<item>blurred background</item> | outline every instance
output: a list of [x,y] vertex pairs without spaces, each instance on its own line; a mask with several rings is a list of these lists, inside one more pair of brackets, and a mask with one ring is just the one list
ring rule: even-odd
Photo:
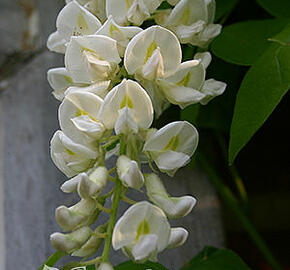
[[[10,270],[19,268],[28,269],[36,269],[52,252],[48,235],[58,229],[54,219],[54,209],[61,204],[70,205],[75,199],[60,192],[59,187],[65,178],[52,164],[49,154],[49,141],[54,131],[58,129],[57,114],[58,103],[53,97],[46,79],[46,73],[49,68],[63,66],[63,56],[48,52],[45,46],[48,35],[55,30],[55,22],[57,14],[64,4],[62,0],[0,0],[0,196],[0,269]],[[168,109],[155,125],[160,126],[173,120],[185,119],[197,125],[201,135],[200,149],[205,152],[219,173],[223,187],[227,187],[235,194],[242,194],[242,200],[238,202],[239,206],[253,224],[284,269],[290,269],[289,245],[290,239],[290,196],[289,139],[290,135],[289,120],[289,93],[285,95],[280,104],[239,155],[233,167],[228,167],[227,152],[230,128],[236,96],[240,85],[249,67],[229,63],[213,55],[213,62],[208,70],[208,77],[227,82],[228,87],[224,95],[215,99],[205,107],[192,106],[181,113],[180,109],[174,106]],[[187,245],[178,254],[177,263],[171,262],[172,253],[165,254],[162,258],[162,262],[172,269],[178,269],[189,257],[183,253],[194,255],[206,245],[229,248],[237,252],[252,269],[263,270],[272,269],[239,220],[222,197],[219,197],[205,172],[199,168],[198,160],[189,165],[195,171],[187,170],[175,178],[191,181],[178,190],[178,185],[168,182],[169,189],[181,194],[185,190],[196,196],[200,201],[194,214],[185,221],[194,234]],[[244,21],[268,19],[274,18],[254,0],[216,0],[218,21],[225,26]],[[185,60],[193,56],[195,48],[185,48]],[[224,5],[230,5],[231,9],[224,9]],[[114,260],[120,262],[118,254]]]

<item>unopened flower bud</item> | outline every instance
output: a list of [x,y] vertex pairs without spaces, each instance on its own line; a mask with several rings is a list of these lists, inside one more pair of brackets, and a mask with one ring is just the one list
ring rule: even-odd
[[196,203],[196,199],[191,196],[175,197],[170,197],[167,192],[161,180],[158,176],[154,174],[150,174],[145,177],[146,188],[147,190],[147,194],[151,201],[153,202],[163,210],[169,218],[180,218],[185,216],[191,212]]
[[87,240],[91,237],[92,233],[91,229],[88,227],[83,227],[71,233],[67,234],[58,233],[58,232],[51,235],[50,239],[53,246],[58,250],[69,254],[81,247]]
[[139,168],[137,162],[128,158],[127,156],[123,155],[118,158],[117,165],[117,169],[118,175],[120,179],[124,186],[133,188],[138,189],[139,189],[143,186],[144,182],[144,178],[142,173]]
[[60,227],[65,231],[69,231],[86,225],[90,225],[91,220],[94,213],[96,209],[96,205],[94,200],[92,199],[82,199],[80,202],[73,206],[69,208],[65,206],[61,206],[56,209],[56,220]]
[[180,228],[172,228],[171,231],[168,247],[166,248],[175,248],[180,246],[184,244],[188,237],[188,231],[183,228],[179,227]]
[[86,177],[82,177],[78,185],[78,192],[80,196],[81,197],[85,199],[86,198],[94,197],[98,195],[104,188],[105,187],[107,182],[108,172],[106,168],[101,166],[94,170],[90,175]]

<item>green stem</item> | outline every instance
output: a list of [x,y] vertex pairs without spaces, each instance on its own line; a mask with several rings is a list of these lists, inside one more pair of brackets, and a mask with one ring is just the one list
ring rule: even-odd
[[222,182],[222,181],[216,172],[208,162],[202,153],[199,153],[198,157],[201,165],[208,175],[211,181],[225,202],[230,208],[242,224],[245,229],[255,244],[268,262],[274,270],[282,270],[282,268],[271,252],[267,245],[259,233],[256,229],[254,225],[248,218],[239,205],[238,201],[234,195]]
[[[249,205],[247,192],[244,184],[242,179],[239,174],[235,166],[233,165],[229,167],[229,170],[231,174],[235,184],[237,190],[247,210],[248,208],[249,210]],[[217,140],[218,142],[223,155],[224,159],[227,160],[227,150],[226,143],[224,139],[221,134],[217,134]]]
[[[105,240],[105,244],[102,256],[102,261],[105,262],[109,261],[109,255],[111,247],[113,230],[116,222],[119,205],[121,200],[122,186],[120,179],[116,175],[115,186],[113,196],[113,200],[111,209],[111,213],[109,221],[108,220],[107,235]],[[123,135],[121,135],[120,138],[120,156],[125,154],[126,152],[126,144],[125,139]]]
[[107,230],[107,235],[105,240],[105,244],[102,256],[102,260],[103,262],[107,262],[109,259],[109,255],[111,246],[113,230],[116,222],[117,214],[121,197],[121,183],[119,179],[117,177],[116,181],[112,206],[111,216],[110,217]]
[[66,255],[66,254],[63,253],[59,251],[56,252],[47,259],[40,268],[37,269],[39,270],[43,270],[44,266],[46,265],[51,267],[55,265],[62,257]]

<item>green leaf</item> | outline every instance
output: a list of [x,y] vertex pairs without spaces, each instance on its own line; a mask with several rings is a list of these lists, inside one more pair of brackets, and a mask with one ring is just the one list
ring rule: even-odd
[[167,270],[164,266],[158,263],[147,262],[144,264],[137,264],[131,261],[130,261],[123,263],[114,268],[116,270],[149,270],[147,269],[156,270]]
[[215,21],[219,21],[223,16],[229,14],[234,8],[238,2],[238,0],[216,0],[216,8]]
[[250,270],[250,268],[244,263],[240,257],[233,252],[229,250],[223,249],[219,249],[212,247],[207,247],[197,256],[186,265],[181,270],[233,270]]
[[229,158],[229,162],[232,163],[241,149],[244,147],[255,133],[263,124],[273,111],[288,90],[290,86],[290,23],[283,30],[271,40],[275,40],[262,56],[250,69],[246,75],[242,83],[237,96],[233,119],[231,127],[230,137]]
[[288,21],[283,19],[270,19],[266,20],[254,21],[249,21],[237,23],[223,28],[222,32],[213,42],[211,48],[213,53],[218,57],[230,63],[241,65],[252,65],[263,53],[270,45],[268,38],[272,37],[281,31]]
[[290,18],[290,1],[288,0],[257,0],[258,3],[268,12],[272,15],[276,17],[286,18]]
[[64,255],[65,257],[65,254],[59,251],[56,252],[50,256],[40,268],[37,269],[39,270],[43,270],[44,265],[50,266],[54,266]]

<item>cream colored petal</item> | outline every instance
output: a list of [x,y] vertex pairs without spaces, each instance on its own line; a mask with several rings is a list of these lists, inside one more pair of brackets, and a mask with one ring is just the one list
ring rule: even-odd
[[70,93],[77,92],[81,91],[88,92],[92,93],[98,96],[103,99],[104,99],[107,94],[109,91],[109,89],[111,81],[102,81],[95,83],[88,86],[74,86],[70,87],[65,91],[64,95],[68,95]]
[[112,16],[109,16],[108,20],[104,23],[104,24],[96,33],[96,35],[104,35],[112,38],[118,42],[118,48],[120,56],[124,56],[125,50],[129,42],[134,36],[142,31],[142,29],[138,27],[130,26],[123,27],[118,25],[114,20]]
[[76,2],[76,1],[72,1],[64,7],[58,15],[56,23],[57,29],[60,35],[69,43],[71,37],[74,36],[85,35],[89,35],[95,33],[101,26],[100,21],[92,14]]
[[67,69],[70,73],[73,79],[77,83],[86,83],[90,84],[98,81],[102,81],[110,79],[103,76],[110,75],[111,74],[105,74],[110,71],[115,72],[117,65],[121,60],[118,53],[117,45],[116,41],[108,37],[100,35],[88,35],[90,36],[76,37],[72,37],[67,49],[65,56],[65,64]]
[[193,197],[189,196],[185,196],[177,198],[171,197],[167,197],[161,196],[157,194],[153,194],[152,197],[154,201],[154,203],[162,209],[166,214],[169,218],[174,219],[181,218],[189,214],[192,210],[196,203],[196,201]]
[[145,201],[134,204],[128,209],[118,221],[115,226],[113,234],[112,244],[114,249],[117,250],[121,248],[129,245],[135,242],[137,235],[138,227],[146,223],[146,233],[148,229],[148,234],[154,234],[158,236],[158,240],[157,247],[159,252],[163,250],[167,247],[170,235],[170,226],[165,215],[161,209]]
[[[59,118],[60,126],[64,133],[68,135],[71,139],[79,143],[84,144],[89,144],[93,139],[97,139],[101,136],[104,129],[101,123],[97,120],[97,116],[100,109],[103,103],[102,99],[92,93],[79,91],[68,94],[63,101],[59,108]],[[87,135],[91,137],[85,136]]]
[[202,53],[196,53],[194,57],[194,59],[200,61],[204,68],[204,69],[208,69],[207,68],[210,64],[212,60],[212,57],[210,53],[209,52],[206,52]]
[[151,99],[153,106],[156,119],[158,119],[161,115],[170,105],[163,92],[160,88],[160,87],[157,83],[152,81],[146,80],[140,76],[136,76],[136,79],[140,82],[142,86],[147,92]]
[[164,75],[165,77],[169,76],[174,73],[181,62],[181,49],[180,44],[176,36],[170,31],[160,26],[153,26],[138,34],[130,41],[128,45],[125,53],[124,64],[129,74],[133,74],[140,71],[150,58],[157,47],[159,47],[161,56],[162,56],[164,68]]
[[119,112],[119,116],[114,127],[115,133],[118,134],[122,134],[120,133],[127,134],[128,134],[132,132],[134,133],[138,133],[138,125],[135,120],[133,111],[129,108],[127,107],[123,107]]
[[142,76],[146,79],[151,81],[156,79],[157,78],[163,78],[164,76],[164,65],[162,56],[159,47],[157,47],[157,48],[152,54],[152,56],[151,56],[143,67],[142,72]]
[[99,118],[104,124],[108,129],[113,129],[119,117],[120,108],[121,109],[127,106],[131,109],[135,120],[139,127],[144,129],[149,128],[153,120],[153,107],[150,98],[144,89],[137,83],[133,81],[129,80],[123,80],[121,84],[118,85],[111,90],[106,97],[102,106],[99,113]]
[[91,199],[87,199],[85,200],[83,199],[75,205],[69,208],[65,206],[61,206],[57,208],[55,214],[56,220],[60,227],[65,231],[69,231],[77,229],[82,227],[91,225],[91,218],[94,213],[96,209],[95,201]]
[[71,119],[71,120],[76,128],[80,131],[92,138],[95,139],[99,140],[103,135],[105,131],[105,129],[102,123],[93,120],[87,115],[83,115],[76,117]]
[[144,147],[144,151],[166,152],[166,151],[170,150],[183,153],[189,156],[192,156],[196,149],[198,144],[198,133],[195,127],[189,123],[185,121],[177,121],[169,124],[159,130],[145,143]]
[[205,29],[206,25],[205,21],[199,20],[198,21],[190,25],[184,25],[182,24],[171,28],[177,36],[179,39],[181,43],[191,43],[194,38]]
[[78,192],[81,198],[86,199],[91,197],[95,197],[105,188],[107,181],[108,172],[106,168],[104,167],[99,167],[93,171],[89,176],[88,178],[82,178],[79,183],[78,188]]
[[127,12],[127,20],[135,25],[141,25],[146,19],[150,18],[150,12],[143,0],[134,0],[133,4],[130,7]]
[[78,144],[74,142],[66,136],[61,131],[57,131],[54,135],[51,141],[51,156],[53,161],[58,168],[65,174],[69,177],[76,175],[81,172],[85,171],[91,164],[94,159],[96,159],[97,155],[98,155],[97,151],[92,150],[82,145]]
[[109,263],[104,263],[104,262],[100,264],[96,269],[97,270],[114,270],[113,266]]
[[206,48],[213,39],[220,34],[222,27],[221,25],[217,24],[209,24],[197,35],[192,38],[190,42],[190,44],[204,48]]
[[144,178],[142,174],[136,161],[132,160],[131,160],[126,156],[123,155],[118,158],[117,163],[117,169],[118,175],[124,186],[133,188],[138,190],[143,186],[144,182]]
[[204,0],[181,0],[175,7],[171,13],[167,21],[166,25],[169,26],[174,25],[190,25],[200,20],[207,22],[208,17],[208,13],[207,6]]
[[58,53],[60,53],[64,54],[66,50],[66,45],[67,41],[60,35],[58,31],[57,31],[53,33],[48,37],[47,44],[47,48],[51,51]]
[[65,193],[69,193],[76,192],[80,181],[84,178],[88,178],[87,174],[85,173],[81,173],[67,181],[61,186],[61,190]]
[[127,13],[130,6],[133,2],[133,0],[118,0],[119,1],[111,0],[107,0],[106,3],[106,8],[107,16],[108,18],[111,14],[112,15],[114,19],[118,24],[123,25],[127,24]]
[[72,86],[74,84],[70,75],[66,69],[67,68],[52,68],[54,69],[50,69],[47,74],[47,78],[50,85],[54,91],[53,93],[55,97],[56,98],[61,101],[62,101],[65,95],[66,94],[64,94],[68,87]]
[[190,160],[190,156],[180,152],[170,151],[171,150],[167,151],[158,155],[154,160],[156,164],[161,171],[172,171],[180,168],[188,164]]
[[177,86],[171,83],[169,83],[165,81],[162,81],[160,85],[166,97],[169,101],[170,103],[178,105],[183,109],[189,105],[198,103],[203,99],[205,95],[199,91],[188,87],[181,86]]
[[158,236],[154,234],[149,234],[147,235],[141,236],[138,242],[133,246],[132,251],[132,257],[133,255],[135,261],[139,262],[143,262],[143,261],[148,259],[153,256],[155,258],[158,252],[157,241],[158,243]]
[[175,5],[181,0],[167,0],[167,2],[171,5]]
[[88,227],[83,227],[69,234],[55,233],[50,236],[50,240],[53,247],[59,251],[61,251],[69,254],[70,253],[79,248],[91,237],[92,233],[91,229]]
[[45,264],[43,270],[59,270],[59,269],[52,267],[50,267],[46,265]]
[[210,80],[206,80],[202,90],[205,95],[205,98],[201,100],[200,104],[205,105],[215,97],[223,94],[227,86],[226,83],[214,80],[215,79],[208,79]]
[[170,248],[175,248],[183,245],[186,241],[188,237],[188,231],[183,228],[179,227],[177,228],[172,228],[171,231],[170,237],[169,244],[167,248],[172,249]]

